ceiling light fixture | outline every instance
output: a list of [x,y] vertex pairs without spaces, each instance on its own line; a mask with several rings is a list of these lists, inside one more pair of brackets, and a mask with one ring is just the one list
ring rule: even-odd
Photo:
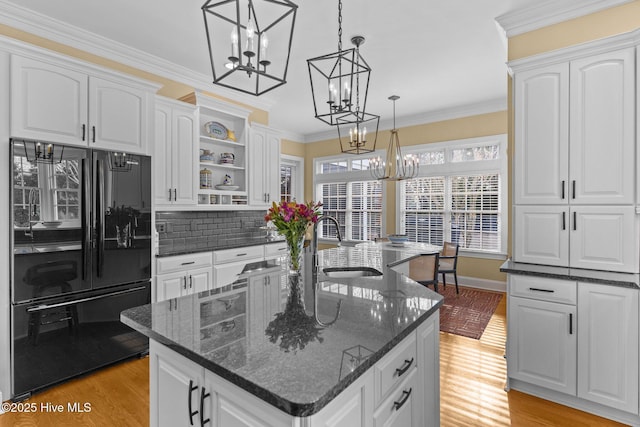
[[23,140],[25,154],[26,160],[32,163],[39,163],[50,164],[61,163],[64,150],[64,146],[57,145],[47,142],[31,141]]
[[285,84],[287,74],[297,10],[297,5],[287,0],[208,0],[202,7],[214,84],[258,96]]
[[393,101],[393,127],[386,155],[386,160],[384,161],[379,157],[370,160],[369,165],[369,169],[374,179],[383,180],[397,181],[411,179],[417,175],[419,167],[419,162],[417,156],[412,154],[402,155],[398,132],[396,128],[396,117],[395,102],[400,97],[392,94],[388,99]]
[[[361,36],[355,36],[350,39],[356,48],[342,50],[342,1],[338,0],[338,51],[332,53],[307,60],[309,72],[315,117],[331,126],[337,126],[342,152],[356,154],[371,152],[375,150],[379,120],[379,116],[366,112],[366,106],[371,69],[360,53],[359,49],[366,39]],[[369,125],[370,137],[367,141],[367,123]]]

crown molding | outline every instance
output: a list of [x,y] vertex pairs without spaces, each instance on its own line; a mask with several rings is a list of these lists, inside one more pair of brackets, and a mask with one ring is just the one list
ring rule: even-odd
[[275,103],[265,98],[260,98],[215,85],[211,81],[211,77],[126,45],[33,11],[4,0],[0,0],[0,23],[25,32],[120,63],[178,82],[192,86],[197,90],[203,90],[229,99],[269,111]]
[[561,22],[576,18],[630,2],[635,0],[545,0],[528,7],[506,13],[496,18],[496,21],[508,38]]
[[625,33],[579,44],[510,61],[507,63],[509,74],[513,76],[516,73],[535,68],[565,62],[614,50],[627,48],[636,46],[640,44],[640,29]]
[[[396,117],[396,128],[401,128],[426,124],[461,118],[507,110],[507,102],[506,98],[498,98],[473,104],[468,104],[440,110]],[[337,139],[337,132],[333,126],[330,130],[307,134],[303,142],[307,143]],[[389,130],[393,128],[393,119],[381,119],[379,126],[379,131]]]

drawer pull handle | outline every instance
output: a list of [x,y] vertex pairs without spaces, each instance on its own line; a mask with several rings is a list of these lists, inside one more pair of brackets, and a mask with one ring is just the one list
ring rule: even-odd
[[204,410],[204,402],[206,398],[210,397],[210,393],[206,392],[204,385],[201,390],[200,405],[200,426],[203,427],[210,422],[210,418],[205,419]]
[[278,251],[284,251],[288,249],[285,247],[281,248],[279,248]]
[[195,264],[195,261],[190,261],[192,262],[184,262],[180,264],[182,265],[188,265]]
[[193,411],[192,408],[192,392],[198,389],[198,385],[194,385],[194,383],[192,379],[190,379],[188,394],[188,405],[189,417],[190,425],[194,426],[193,420],[193,416],[197,414],[198,414],[198,410]]
[[414,358],[411,358],[411,360],[405,360],[404,366],[400,368],[396,368],[396,372],[398,377],[402,376],[412,365],[414,361]]
[[573,314],[571,313],[569,313],[569,333],[570,335],[573,334]]
[[235,255],[239,257],[241,256],[245,256],[248,254],[246,253],[240,253],[238,254]]
[[538,292],[553,293],[556,291],[554,290],[548,289],[536,288],[530,287],[529,290],[531,291]]
[[394,401],[393,405],[393,409],[397,411],[404,405],[409,398],[411,394],[412,390],[410,387],[409,391],[403,390],[403,395],[400,401]]

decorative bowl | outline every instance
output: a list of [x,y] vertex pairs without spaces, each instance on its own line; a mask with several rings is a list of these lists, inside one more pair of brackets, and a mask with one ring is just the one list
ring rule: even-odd
[[393,244],[403,244],[407,242],[408,242],[408,235],[403,235],[393,234],[388,236],[389,241]]
[[237,185],[221,184],[217,184],[219,185],[215,185],[215,188],[221,190],[229,191],[233,191],[238,189],[241,187]]
[[59,227],[62,223],[62,221],[56,220],[54,221],[43,221],[42,223],[44,227],[51,228]]

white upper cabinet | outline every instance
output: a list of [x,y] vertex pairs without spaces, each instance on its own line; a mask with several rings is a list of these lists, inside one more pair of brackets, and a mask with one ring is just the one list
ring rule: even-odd
[[523,72],[515,76],[515,114],[516,150],[514,170],[515,204],[550,204],[567,203],[567,185],[569,170],[568,134],[569,102],[569,64],[563,63]]
[[524,71],[515,75],[515,137],[514,194],[515,204],[608,204],[629,205],[635,202],[635,50],[629,48]]
[[571,104],[570,123],[570,148],[571,202],[583,204],[633,204],[635,192],[634,180],[635,176],[635,51],[633,47],[573,61],[570,65]]
[[153,151],[154,163],[154,198],[156,205],[195,205],[197,201],[196,184],[196,176],[198,145],[198,108],[193,105],[158,97],[156,101],[155,135]]
[[101,73],[91,68],[84,69],[78,63],[52,59],[40,60],[12,54],[11,69],[11,136],[21,137],[80,146],[93,146],[99,148],[146,154],[148,142],[152,133],[150,127],[153,121],[153,94],[158,87],[140,81],[105,72]]
[[546,206],[514,206],[514,243],[514,252],[513,256],[515,261],[538,264],[560,266],[567,266],[569,262],[569,235],[568,226],[569,214],[567,206]]
[[269,205],[274,201],[278,202],[280,199],[280,187],[279,183],[280,173],[280,138],[277,133],[270,129],[262,126],[253,124],[251,128],[250,160],[249,177],[250,182],[249,195],[251,205]]

